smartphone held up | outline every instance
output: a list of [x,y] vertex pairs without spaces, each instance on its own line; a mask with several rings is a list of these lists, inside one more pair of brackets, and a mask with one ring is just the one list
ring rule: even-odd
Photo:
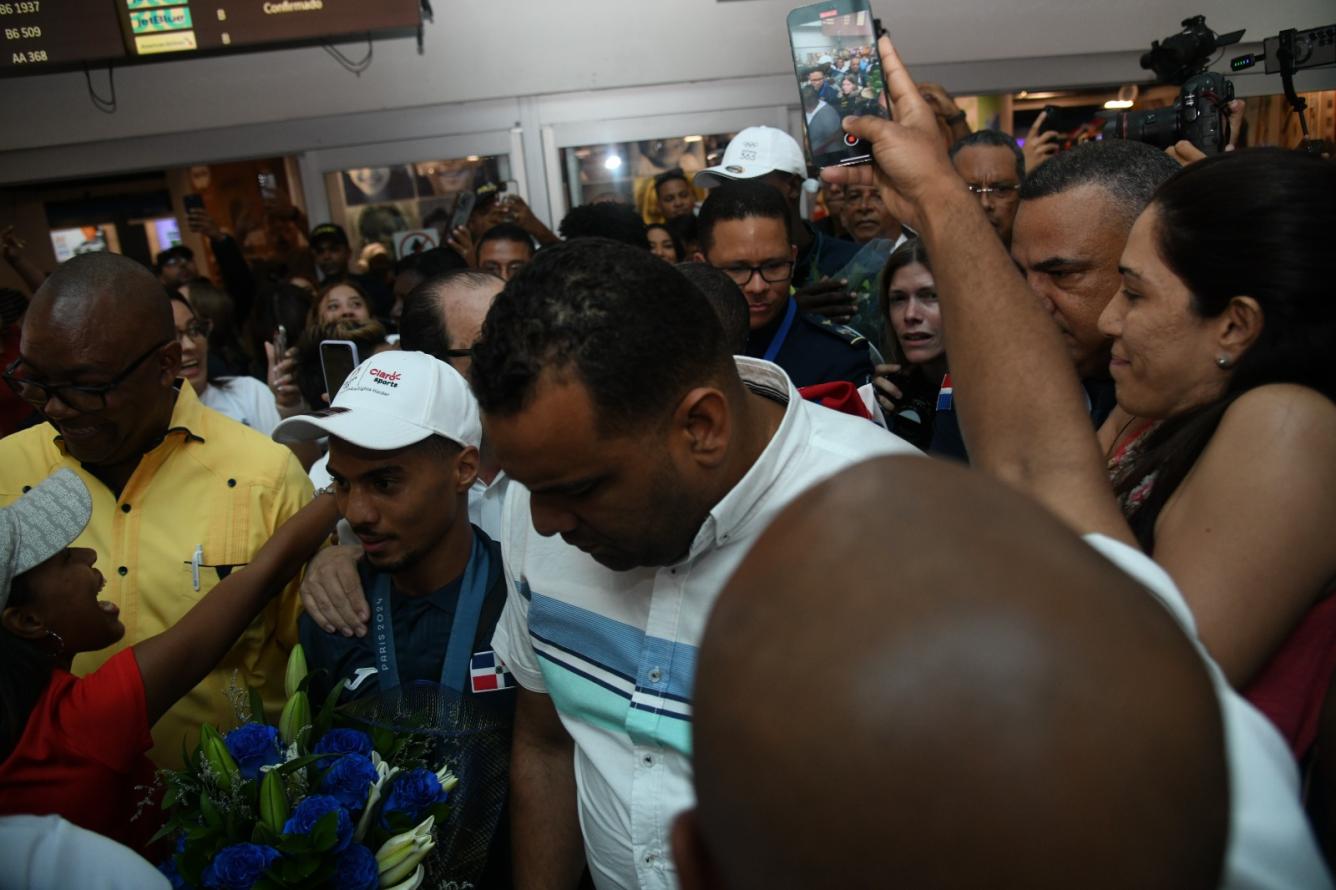
[[873,115],[889,119],[884,77],[876,44],[879,26],[866,0],[830,0],[793,10],[787,18],[794,66],[802,102],[809,153],[816,167],[870,163],[870,146],[842,129],[842,119],[851,115]]

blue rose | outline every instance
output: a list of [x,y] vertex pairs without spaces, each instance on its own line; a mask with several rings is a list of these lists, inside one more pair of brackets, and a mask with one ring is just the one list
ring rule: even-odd
[[217,853],[203,874],[203,880],[206,887],[222,890],[249,890],[281,855],[271,846],[242,843],[226,847]]
[[187,886],[177,868],[174,855],[159,864],[158,869],[168,880],[173,890],[184,890]]
[[343,808],[335,797],[327,795],[313,795],[300,802],[285,824],[283,830],[284,834],[297,835],[305,835],[311,832],[320,818],[331,812],[337,812],[337,840],[333,850],[337,852],[342,851],[351,843],[353,828],[348,812]]
[[224,739],[225,746],[237,764],[242,777],[247,780],[258,779],[261,766],[277,765],[284,761],[278,746],[278,732],[275,727],[251,722],[245,724],[228,733]]
[[355,729],[330,729],[314,745],[313,754],[334,754],[338,755],[352,753],[358,754],[369,757],[373,749],[372,741],[367,734]]
[[370,759],[360,754],[345,754],[339,758],[325,774],[321,782],[320,791],[337,799],[339,803],[350,811],[360,811],[366,806],[370,786],[377,779],[377,772]]
[[379,885],[379,867],[375,856],[370,849],[361,844],[354,844],[340,854],[336,864],[336,871],[333,882],[334,890],[376,890]]
[[414,824],[422,820],[424,811],[431,806],[446,801],[447,793],[442,788],[436,774],[424,768],[417,768],[397,775],[392,781],[391,789],[385,800],[382,810],[382,826],[388,828],[387,815],[391,813],[404,813]]

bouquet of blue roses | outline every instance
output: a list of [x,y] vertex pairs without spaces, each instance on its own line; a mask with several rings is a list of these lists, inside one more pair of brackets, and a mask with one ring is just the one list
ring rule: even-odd
[[291,888],[334,888],[338,890],[415,890],[425,879],[424,859],[435,847],[436,827],[448,815],[448,797],[458,781],[445,765],[427,763],[429,745],[422,738],[377,727],[338,726],[335,706],[343,686],[338,684],[312,718],[305,657],[300,645],[290,655],[284,685],[288,698],[276,726],[264,722],[264,707],[257,690],[250,690],[248,708],[239,708],[240,725],[224,735],[211,725],[202,726],[199,746],[185,754],[185,769],[163,771],[166,823],[155,839],[174,838],[175,850],[160,867],[175,887],[237,890]]

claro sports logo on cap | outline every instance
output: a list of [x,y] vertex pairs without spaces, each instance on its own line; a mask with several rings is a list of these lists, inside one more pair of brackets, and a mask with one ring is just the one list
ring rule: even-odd
[[397,388],[402,378],[402,373],[398,371],[389,372],[373,367],[368,372],[373,379],[373,383],[392,388]]

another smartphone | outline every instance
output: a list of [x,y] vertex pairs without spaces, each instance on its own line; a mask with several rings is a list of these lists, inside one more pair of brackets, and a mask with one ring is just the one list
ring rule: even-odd
[[870,146],[842,129],[842,118],[851,115],[873,115],[888,119],[885,80],[876,43],[880,27],[866,0],[829,0],[790,11],[787,21],[794,65],[804,114],[807,145],[815,167],[859,165],[871,162]]
[[280,323],[276,328],[273,343],[276,364],[285,358],[288,347],[288,339],[286,327]]
[[323,340],[320,344],[320,354],[323,374],[327,392],[331,403],[346,379],[360,363],[357,347],[352,341],[342,340]]
[[451,218],[449,228],[445,234],[447,238],[459,227],[467,224],[472,213],[477,199],[476,193],[471,189],[458,193]]
[[187,194],[183,197],[183,204],[187,214],[194,210],[204,210],[204,202],[202,196],[198,194],[193,193]]

